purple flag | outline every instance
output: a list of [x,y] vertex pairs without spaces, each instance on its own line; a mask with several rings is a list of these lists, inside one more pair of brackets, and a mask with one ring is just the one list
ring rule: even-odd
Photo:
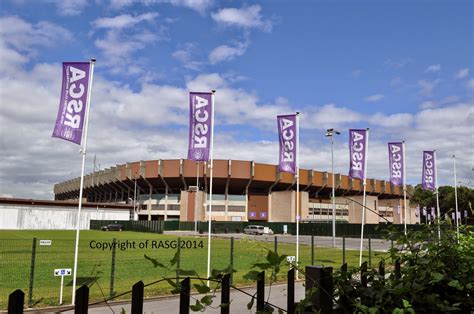
[[455,212],[452,212],[451,217],[454,222],[455,220]]
[[404,172],[403,146],[403,142],[392,142],[388,144],[389,158],[390,180],[391,183],[396,186],[401,186],[404,182],[404,175],[403,170]]
[[296,125],[296,114],[292,114],[290,115],[281,115],[277,116],[278,131],[279,139],[279,168],[278,168],[280,172],[287,172],[295,174],[296,170],[296,151],[298,131]]
[[415,210],[415,215],[417,218],[420,214],[420,208],[418,205]]
[[434,207],[431,207],[431,214],[434,220],[436,218],[435,209]]
[[206,92],[202,93],[198,92],[190,92],[190,113],[188,159],[195,161],[208,161],[212,137],[211,139],[212,122],[212,92]]
[[431,220],[431,217],[429,213],[428,214],[427,218],[428,216],[428,220]]
[[423,207],[423,215],[426,216],[427,216],[427,208],[425,207]]
[[60,103],[55,126],[53,132],[52,137],[60,138],[81,145],[84,121],[88,99],[89,83],[89,79],[91,66],[91,62],[63,62],[63,76]]
[[433,151],[423,151],[423,158],[422,181],[422,185],[423,189],[428,190],[434,191],[436,188],[436,179],[435,174],[436,176],[435,167],[435,152]]
[[363,129],[349,129],[349,144],[350,160],[350,164],[349,177],[364,180],[365,174],[365,163],[367,151],[367,130]]
[[397,207],[397,214],[400,215],[400,211],[401,207],[399,204]]

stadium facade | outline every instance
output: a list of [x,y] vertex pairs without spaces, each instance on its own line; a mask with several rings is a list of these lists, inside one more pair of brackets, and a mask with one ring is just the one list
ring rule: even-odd
[[[142,220],[161,220],[202,221],[207,220],[207,210],[209,202],[209,194],[210,170],[207,164],[184,159],[152,160],[129,163],[94,172],[85,176],[83,196],[88,202],[105,203],[119,203],[136,204],[130,216]],[[247,221],[294,222],[296,218],[296,177],[289,173],[279,172],[276,165],[237,160],[214,160],[213,183],[212,219],[218,221]],[[332,219],[331,189],[333,185],[332,174],[308,169],[300,169],[300,205],[298,210],[302,221],[326,221]],[[403,189],[383,180],[367,179],[367,207],[374,211],[366,211],[366,223],[376,223],[388,221],[398,224],[403,222]],[[337,220],[353,223],[361,223],[363,185],[361,180],[351,178],[345,175],[335,174],[336,208]],[[55,200],[73,200],[79,198],[80,178],[76,178],[54,185]],[[419,222],[414,208],[407,208],[407,223],[412,224]]]

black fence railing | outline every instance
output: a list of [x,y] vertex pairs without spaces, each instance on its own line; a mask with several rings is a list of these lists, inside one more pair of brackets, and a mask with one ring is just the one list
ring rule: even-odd
[[[282,234],[285,232],[292,235],[296,234],[296,223],[288,222],[212,222],[212,233],[242,233],[247,226],[252,225],[259,225],[269,227],[276,234]],[[299,231],[300,235],[332,236],[332,222],[301,222],[299,225]],[[383,238],[389,229],[403,233],[404,225],[398,225],[379,223],[381,224],[365,224],[364,229],[364,235],[373,238]],[[336,236],[340,237],[359,238],[361,233],[361,224],[357,224],[336,222]],[[195,223],[180,221],[177,230],[190,231],[195,231]],[[208,222],[197,222],[197,231],[202,232],[208,232]],[[418,231],[423,229],[423,225],[407,225],[407,229],[411,231]],[[172,230],[166,227],[165,230]]]
[[[243,293],[256,300],[256,313],[271,313],[275,311],[290,313],[295,313],[296,308],[300,306],[300,312],[307,313],[353,313],[356,305],[350,303],[348,298],[343,296],[337,299],[334,298],[334,289],[333,268],[321,266],[306,266],[304,271],[306,294],[311,293],[309,303],[295,303],[295,269],[291,268],[287,273],[287,305],[285,309],[268,302],[269,298],[265,299],[265,272],[259,272],[256,283],[257,289],[256,293],[252,295],[245,291],[231,285],[230,274],[226,274],[219,280],[211,280],[220,284],[221,298],[219,307],[222,314],[231,313],[232,305],[230,297],[231,288]],[[141,280],[134,284],[131,291],[128,291],[121,295],[132,293],[131,306],[131,314],[143,313],[144,293],[144,287],[151,285],[163,280],[179,279],[179,314],[190,314],[191,294],[191,280],[202,280],[204,279],[191,277],[181,278],[165,278],[145,286]],[[106,304],[118,296],[112,297],[104,301],[89,304],[89,287],[84,285],[77,289],[75,306],[61,309],[58,313],[74,309],[75,313],[87,313],[90,305],[98,306],[102,303]],[[8,313],[23,313],[25,293],[18,289],[9,295]],[[360,268],[359,279],[362,287],[367,287],[367,265],[365,261]],[[396,279],[401,279],[400,262],[395,260],[394,275]],[[379,265],[379,276],[385,279],[385,267],[382,260]],[[347,264],[342,264],[341,273],[347,273]],[[364,303],[364,296],[360,295],[360,301]]]
[[130,231],[144,232],[157,233],[162,233],[165,228],[165,221],[159,221],[157,220],[153,221],[137,220],[139,221],[127,220],[90,220],[90,230],[100,230],[104,227],[110,224],[119,224],[123,226],[123,230]]
[[[158,233],[177,230],[186,231],[192,231],[196,230],[201,233],[208,233],[208,222],[196,222],[198,223],[183,221],[147,221],[143,220],[135,221],[109,220],[91,220],[90,225],[90,230],[99,230],[104,226],[117,223],[123,225],[123,230],[132,231]],[[288,222],[224,222],[216,221],[212,223],[212,233],[242,233],[247,226],[252,225],[260,225],[271,228],[275,234],[296,234],[296,223]],[[300,235],[332,236],[332,222],[301,222],[299,226]],[[364,235],[373,238],[383,238],[389,227],[393,230],[403,233],[403,225],[397,225],[381,223],[379,224],[365,224],[364,229]],[[360,237],[361,229],[361,224],[336,222],[336,236],[354,238]],[[424,225],[407,225],[408,231],[417,231],[422,230]]]

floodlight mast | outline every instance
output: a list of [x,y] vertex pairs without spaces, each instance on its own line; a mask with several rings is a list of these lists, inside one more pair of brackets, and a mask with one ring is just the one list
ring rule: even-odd
[[341,133],[333,128],[329,128],[331,129],[327,129],[325,136],[330,137],[331,141],[331,161],[332,183],[332,246],[335,247],[336,245],[336,239],[335,241],[336,235],[336,222],[335,195],[335,185],[334,164],[334,135],[341,135],[339,134]]

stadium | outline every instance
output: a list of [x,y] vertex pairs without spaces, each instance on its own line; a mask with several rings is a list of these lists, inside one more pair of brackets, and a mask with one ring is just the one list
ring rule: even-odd
[[[136,220],[162,220],[203,221],[207,220],[207,208],[209,204],[210,170],[207,164],[184,159],[160,159],[127,163],[85,175],[83,197],[88,202],[103,203],[134,204],[129,217]],[[294,175],[284,172],[279,172],[276,165],[237,160],[214,160],[212,203],[212,220],[219,221],[296,222],[296,179]],[[360,223],[362,215],[363,189],[362,181],[340,174],[335,174],[335,183],[332,182],[332,174],[308,169],[300,169],[300,199],[298,211],[301,221],[327,221],[332,219],[331,191],[334,183],[336,199],[336,220],[349,223]],[[367,204],[366,223],[391,222],[398,225],[403,222],[403,188],[383,180],[367,179]],[[54,185],[55,200],[74,200],[79,198],[80,177]],[[407,208],[407,223],[412,224],[419,222],[414,208]]]

